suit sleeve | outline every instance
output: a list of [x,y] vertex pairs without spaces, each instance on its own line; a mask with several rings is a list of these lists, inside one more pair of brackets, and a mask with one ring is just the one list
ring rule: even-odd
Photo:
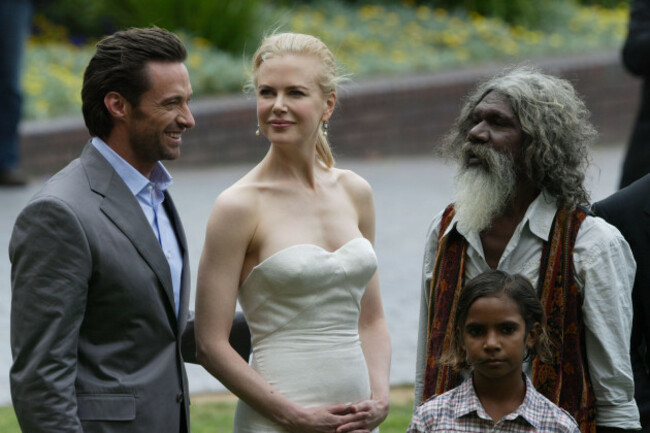
[[622,52],[623,63],[628,70],[634,74],[642,76],[646,76],[650,75],[650,0],[634,0],[631,6],[628,33]]
[[[229,337],[229,341],[235,350],[244,360],[248,362],[251,350],[251,334],[244,315],[240,310],[235,313]],[[199,364],[196,355],[195,320],[193,311],[190,311],[186,327],[182,337],[182,350],[183,358],[186,363]]]
[[15,224],[10,243],[9,252],[12,265],[11,273],[12,287],[10,334],[13,362],[10,374],[11,393],[15,411],[22,430],[32,433],[51,432],[83,432],[77,413],[75,385],[79,331],[84,315],[92,264],[91,253],[84,231],[76,215],[66,204],[56,199],[41,199],[28,205],[19,216]]

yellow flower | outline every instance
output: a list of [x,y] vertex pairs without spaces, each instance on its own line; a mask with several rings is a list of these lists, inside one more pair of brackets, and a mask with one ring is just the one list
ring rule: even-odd
[[399,25],[400,23],[399,15],[396,13],[392,12],[388,14],[387,14],[385,18],[386,18],[385,25],[389,27],[395,27]]
[[461,48],[456,51],[455,55],[457,60],[464,62],[468,61],[470,58],[470,54],[468,50],[464,49]]
[[335,17],[333,21],[335,26],[339,28],[344,28],[348,26],[347,18],[344,16],[339,15]]
[[197,48],[202,49],[208,49],[212,46],[209,40],[205,38],[201,37],[193,37],[192,42]]
[[39,99],[35,101],[34,106],[38,113],[42,115],[46,115],[49,111],[49,104],[47,100],[41,99]]
[[419,6],[416,10],[415,15],[416,13],[416,18],[422,21],[426,21],[430,19],[431,13],[430,9],[426,6],[422,5],[424,6]]
[[438,20],[441,20],[447,17],[448,16],[448,12],[444,9],[440,8],[436,8],[434,11],[434,18]]
[[203,62],[203,57],[196,53],[190,53],[188,57],[188,65],[192,68],[197,69],[201,66]]
[[362,20],[366,21],[369,20],[380,17],[385,13],[385,9],[381,6],[371,5],[366,5],[359,9],[358,13]]
[[27,94],[31,95],[36,96],[40,95],[43,91],[45,86],[43,80],[39,78],[39,74],[34,72],[35,73],[28,73],[25,80],[23,80],[23,85]]
[[554,33],[553,34],[549,36],[549,44],[553,47],[557,48],[563,45],[564,41],[563,37],[560,34]]

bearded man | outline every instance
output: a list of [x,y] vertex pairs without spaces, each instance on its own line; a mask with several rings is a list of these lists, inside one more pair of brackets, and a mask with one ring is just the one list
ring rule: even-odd
[[525,366],[537,390],[576,417],[582,432],[615,432],[640,428],[629,356],[629,345],[632,313],[631,292],[636,267],[630,248],[617,229],[587,212],[589,197],[583,184],[588,163],[588,147],[596,135],[585,106],[568,81],[544,74],[533,68],[523,67],[503,72],[483,83],[467,98],[454,127],[441,146],[442,154],[459,162],[454,202],[434,218],[428,232],[424,257],[416,377],[416,404],[459,385],[464,375],[437,361],[451,339],[456,299],[465,282],[485,271],[496,269],[524,275],[536,286],[548,319],[548,331],[554,346],[554,359],[545,363],[536,360]]

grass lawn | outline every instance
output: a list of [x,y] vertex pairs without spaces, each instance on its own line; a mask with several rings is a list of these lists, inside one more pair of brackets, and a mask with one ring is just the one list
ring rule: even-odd
[[[236,400],[231,394],[211,394],[192,397],[191,418],[192,433],[231,433]],[[387,419],[380,427],[381,433],[405,433],[411,418],[413,399],[413,386],[401,386],[391,389],[391,408]],[[0,432],[7,433],[21,433],[12,407],[0,407]]]

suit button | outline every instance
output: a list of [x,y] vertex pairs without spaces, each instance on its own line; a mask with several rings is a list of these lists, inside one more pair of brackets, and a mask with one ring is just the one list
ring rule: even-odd
[[179,393],[176,397],[176,401],[179,403],[182,403],[184,399],[184,397],[183,393]]

